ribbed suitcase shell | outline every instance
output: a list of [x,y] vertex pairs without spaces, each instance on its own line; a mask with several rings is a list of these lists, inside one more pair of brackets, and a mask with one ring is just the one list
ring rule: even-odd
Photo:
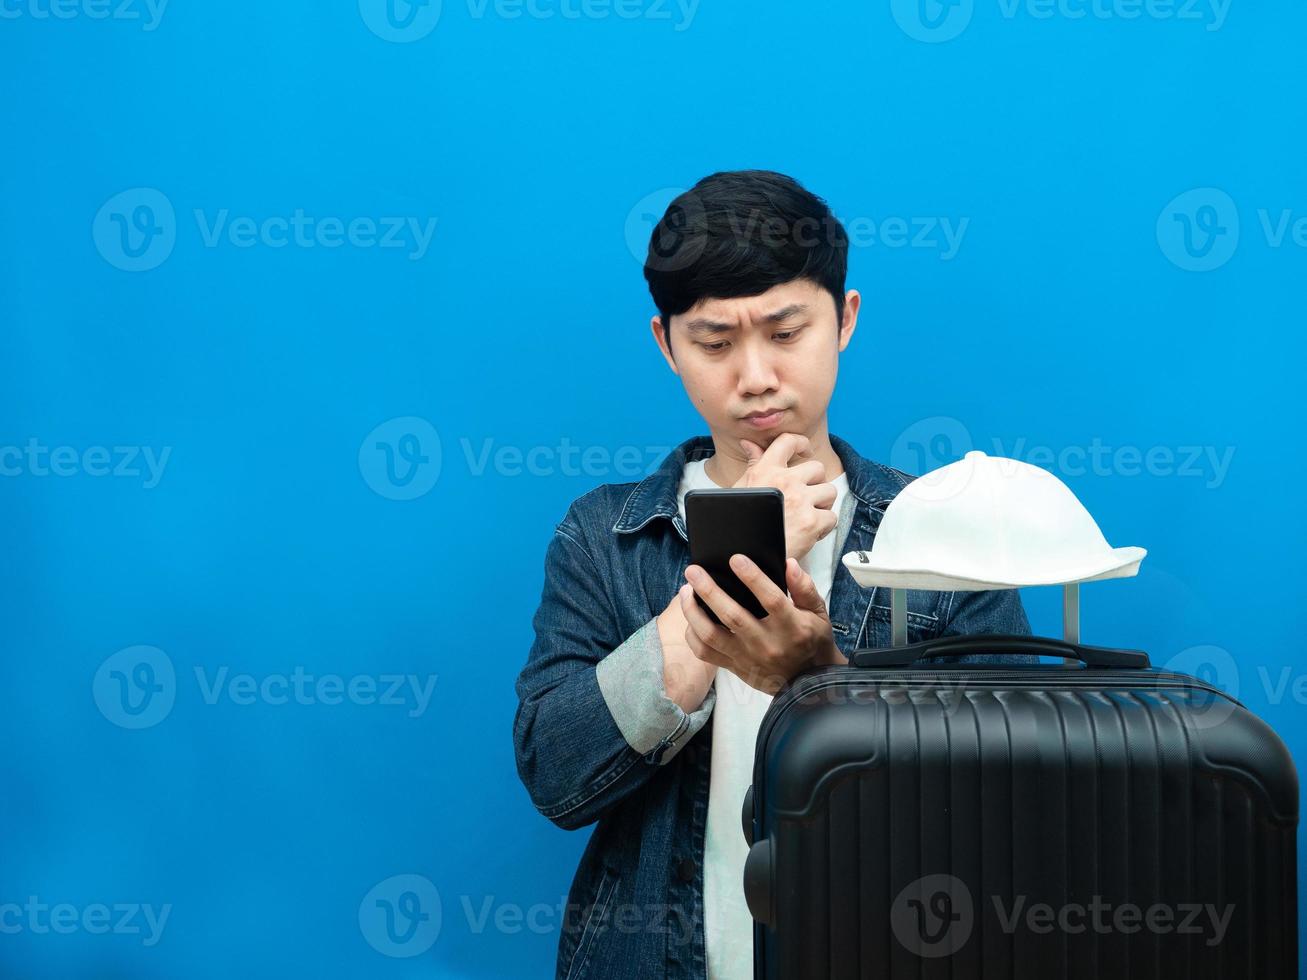
[[[1299,791],[1294,766],[1282,742],[1263,722],[1219,691],[1184,675],[1145,669],[969,665],[884,669],[832,667],[805,674],[775,699],[759,730],[753,786],[745,802],[744,831],[751,844],[744,885],[755,920],[755,979],[762,980],[942,978],[1000,980],[1203,978],[1297,978],[1296,836]],[[1062,916],[1067,930],[1028,915],[1041,902]],[[1191,913],[1194,906],[1230,916],[1223,937],[1208,913]],[[1155,927],[1126,931],[1136,921],[1122,906],[1136,907]]]

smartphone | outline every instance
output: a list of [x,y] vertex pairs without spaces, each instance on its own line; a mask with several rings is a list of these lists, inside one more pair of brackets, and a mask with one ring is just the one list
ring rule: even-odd
[[[776,487],[689,490],[685,497],[686,520],[692,563],[701,566],[725,592],[758,619],[765,618],[767,613],[753,593],[735,574],[729,564],[730,556],[737,553],[745,554],[784,592],[788,592],[785,575],[786,553],[783,492]],[[720,619],[696,592],[696,601],[713,621],[721,625]]]

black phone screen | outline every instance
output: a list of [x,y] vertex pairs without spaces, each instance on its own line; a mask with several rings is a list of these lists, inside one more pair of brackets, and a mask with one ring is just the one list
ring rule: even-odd
[[[785,577],[786,554],[783,492],[776,488],[724,488],[687,491],[685,499],[686,520],[692,563],[701,566],[726,593],[758,619],[765,618],[766,612],[753,593],[735,574],[729,564],[730,556],[737,553],[745,554],[784,592],[788,592]],[[696,592],[695,599],[714,622],[720,624],[718,617]]]

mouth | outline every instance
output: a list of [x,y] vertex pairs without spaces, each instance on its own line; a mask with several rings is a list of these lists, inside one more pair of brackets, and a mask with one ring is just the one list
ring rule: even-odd
[[773,427],[780,422],[785,413],[786,409],[776,409],[768,412],[754,412],[744,417],[743,422],[757,429],[765,429]]

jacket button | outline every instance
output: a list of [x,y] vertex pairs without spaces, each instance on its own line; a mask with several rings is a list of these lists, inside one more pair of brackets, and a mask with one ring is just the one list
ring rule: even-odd
[[678,876],[683,883],[691,883],[695,880],[696,868],[696,864],[694,860],[690,858],[684,858],[679,863],[677,869]]

